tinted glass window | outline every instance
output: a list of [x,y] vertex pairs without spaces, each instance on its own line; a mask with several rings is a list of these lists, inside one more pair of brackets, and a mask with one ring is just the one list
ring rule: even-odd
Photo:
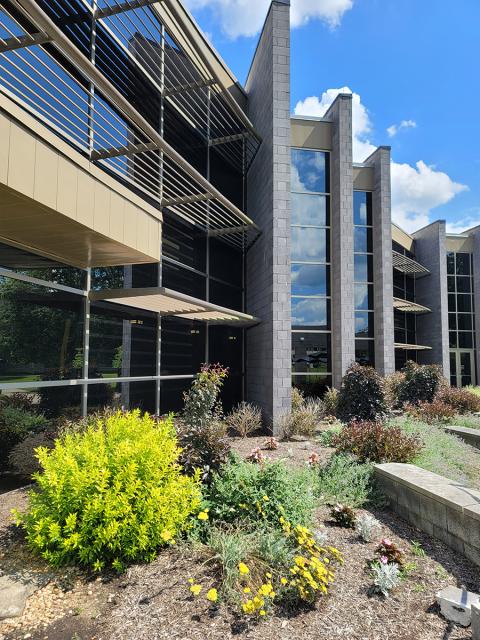
[[371,282],[373,279],[373,261],[371,255],[355,254],[354,259],[354,282]]
[[328,237],[329,233],[326,229],[302,227],[293,227],[291,230],[291,255],[292,261],[319,262],[329,262],[328,247]]
[[184,319],[166,317],[162,319],[161,375],[177,375],[197,373],[202,363],[206,361],[205,344],[205,323],[196,322]]
[[470,275],[470,253],[456,253],[456,271],[457,275]]
[[240,287],[242,286],[243,278],[243,261],[242,252],[229,245],[214,239],[210,239],[210,275]]
[[292,295],[309,296],[324,296],[329,295],[329,269],[326,265],[292,264],[291,270],[292,288]]
[[319,298],[300,298],[292,297],[291,301],[292,321],[292,326],[296,328],[304,326],[315,327],[321,329],[329,329],[329,301]]
[[206,237],[204,232],[193,226],[182,222],[177,218],[167,212],[165,218],[163,225],[163,232],[162,249],[163,255],[176,261],[203,272],[206,272]]
[[292,149],[292,170],[291,191],[327,193],[328,170],[326,154],[322,152],[298,149]]
[[330,376],[314,375],[294,375],[292,378],[292,385],[300,390],[306,397],[322,397],[327,390],[327,388],[332,386],[332,380]]
[[83,329],[84,297],[0,276],[0,381],[5,382],[44,380],[54,380],[80,377],[83,364]]
[[206,298],[206,277],[186,269],[175,264],[170,263],[165,260],[162,265],[162,285],[173,290],[202,299]]
[[354,284],[355,302],[355,310],[373,310],[373,288],[371,285],[361,284]]
[[371,198],[371,193],[356,191],[353,193],[354,199],[354,225],[372,225]]
[[375,367],[374,340],[355,340],[355,350],[356,362],[363,365]]
[[329,200],[328,196],[317,195],[298,193],[291,193],[291,225],[304,225],[329,226]]
[[355,337],[359,338],[374,337],[374,314],[366,312],[355,312]]
[[210,294],[209,298],[211,302],[220,306],[239,311],[243,311],[243,294],[242,290],[210,279]]
[[331,373],[331,361],[330,334],[326,333],[300,333],[294,332],[292,335],[292,371],[298,373]]

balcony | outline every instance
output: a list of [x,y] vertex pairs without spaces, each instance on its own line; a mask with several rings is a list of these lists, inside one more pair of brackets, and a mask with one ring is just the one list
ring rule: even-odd
[[[105,0],[100,7],[78,0],[5,0],[0,11],[0,90],[3,130],[9,128],[11,157],[27,155],[27,176],[16,181],[20,172],[14,169],[11,176],[2,176],[0,203],[5,205],[1,220],[4,239],[79,267],[153,261],[159,260],[162,212],[165,208],[226,242],[243,249],[259,234],[256,225],[189,163],[178,150],[189,143],[181,138],[173,147],[162,134],[167,114],[173,113],[210,148],[214,147],[227,163],[246,172],[261,142],[233,94],[240,89],[228,85],[205,48],[205,44],[175,0],[158,4],[148,0],[129,1]],[[38,194],[48,190],[48,205]],[[10,160],[1,149],[3,165]],[[19,125],[22,134],[10,132]],[[49,162],[59,169],[50,171]]]

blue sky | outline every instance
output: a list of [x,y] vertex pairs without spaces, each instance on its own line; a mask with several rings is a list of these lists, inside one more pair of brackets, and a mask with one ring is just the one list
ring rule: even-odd
[[[347,87],[354,93],[354,132],[357,161],[368,155],[371,145],[390,144],[392,148],[393,217],[410,231],[438,218],[445,218],[454,232],[480,223],[480,85],[478,81],[480,0],[457,0],[456,4],[441,0],[292,0],[292,112],[321,116],[333,99],[338,88]],[[269,0],[185,0],[195,17],[223,58],[241,81],[245,80]]]

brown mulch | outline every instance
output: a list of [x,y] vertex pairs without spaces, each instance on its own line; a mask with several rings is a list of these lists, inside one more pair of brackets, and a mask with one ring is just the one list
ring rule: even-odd
[[[448,585],[466,586],[470,590],[480,592],[480,571],[462,556],[408,524],[396,515],[387,511],[371,511],[382,525],[377,538],[388,537],[407,552],[407,561],[413,564],[410,573],[388,599],[372,593],[372,580],[366,563],[373,557],[377,541],[367,544],[361,542],[353,531],[332,526],[326,507],[317,511],[317,527],[326,526],[329,544],[337,547],[344,554],[344,565],[338,568],[336,581],[329,596],[321,600],[316,609],[298,611],[296,615],[276,615],[256,625],[248,623],[222,604],[216,611],[208,607],[205,600],[190,598],[187,581],[190,576],[202,583],[205,590],[216,585],[211,570],[204,564],[204,558],[185,545],[165,551],[150,565],[136,565],[121,577],[96,579],[75,569],[52,570],[28,551],[20,533],[9,525],[9,509],[25,507],[25,490],[0,495],[0,571],[26,570],[45,573],[47,584],[28,599],[26,611],[21,618],[0,622],[0,640],[27,638],[34,640],[231,640],[238,637],[250,640],[464,640],[471,639],[471,630],[451,625],[440,616],[435,601],[436,592]],[[272,459],[281,459],[293,466],[304,466],[313,450],[325,461],[332,452],[311,441],[281,443],[276,451],[262,451]],[[232,446],[243,458],[267,439],[263,437],[232,440]],[[427,554],[424,558],[412,554],[411,540],[418,541]]]
[[280,460],[284,461],[287,465],[294,467],[298,467],[307,465],[310,454],[314,452],[319,455],[319,462],[322,463],[328,460],[334,450],[320,446],[315,438],[302,438],[297,441],[278,441],[278,450],[267,450],[264,446],[265,442],[269,439],[266,435],[257,437],[239,438],[230,438],[232,450],[238,454],[241,458],[246,458],[255,448],[260,448],[263,455],[272,461]]

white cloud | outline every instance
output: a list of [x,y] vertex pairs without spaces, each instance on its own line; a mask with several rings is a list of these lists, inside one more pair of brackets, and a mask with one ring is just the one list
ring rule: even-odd
[[403,129],[413,128],[417,128],[417,123],[412,120],[402,120],[398,125],[394,124],[387,128],[387,132],[389,137],[393,137]]
[[[186,0],[186,5],[192,10],[208,8],[213,12],[223,32],[229,37],[233,39],[243,36],[250,37],[256,35],[262,27],[271,0]],[[344,14],[353,7],[353,0],[291,0],[291,21],[292,27],[299,27],[306,24],[312,20],[317,19],[324,21],[333,29],[339,25]]]
[[[449,175],[420,160],[414,165],[391,162],[392,192],[392,220],[411,233],[429,223],[431,210],[450,201],[459,193],[469,188],[452,180]],[[294,111],[296,115],[323,117],[339,93],[352,93],[352,118],[353,158],[354,162],[362,162],[377,148],[371,143],[370,138],[373,128],[369,113],[362,101],[360,95],[351,91],[347,86],[337,89],[329,89],[322,94],[321,98],[312,96],[298,102]]]
[[473,228],[480,225],[480,213],[470,216],[465,217],[457,221],[453,222],[447,222],[446,229],[447,233],[457,234]]

